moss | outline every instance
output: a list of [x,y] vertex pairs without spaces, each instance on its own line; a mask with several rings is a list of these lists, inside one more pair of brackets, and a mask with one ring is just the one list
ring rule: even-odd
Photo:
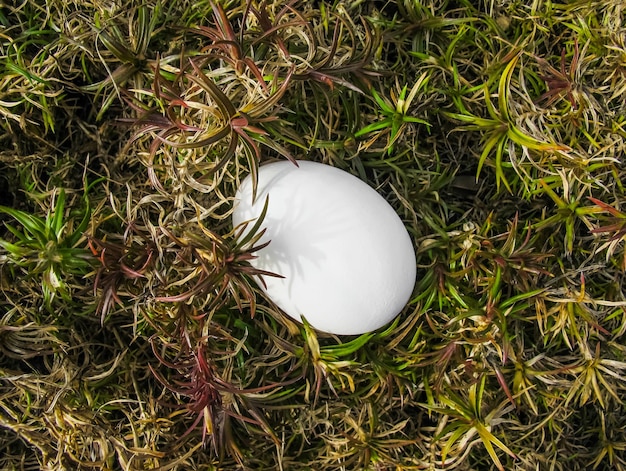
[[[0,248],[0,464],[3,469],[359,469],[624,469],[626,377],[624,271],[626,265],[623,172],[626,68],[621,2],[424,2],[132,2],[121,7],[111,2],[29,0],[0,8],[0,143],[0,203],[5,206]],[[279,314],[252,282],[247,259],[254,251],[255,239],[241,242],[230,226],[231,200],[240,181],[266,161],[297,158],[314,160],[345,169],[374,186],[400,214],[416,245],[418,276],[414,297],[392,325],[357,338],[326,337]],[[53,246],[75,257],[57,259]],[[56,279],[44,269],[52,263]]]

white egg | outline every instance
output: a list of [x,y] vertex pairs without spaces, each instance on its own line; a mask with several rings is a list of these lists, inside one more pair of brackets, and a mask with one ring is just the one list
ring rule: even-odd
[[269,245],[257,252],[258,257],[250,262],[256,268],[281,275],[285,278],[263,276],[266,287],[257,279],[259,285],[273,302],[292,318],[300,321],[303,315],[315,329],[334,334],[359,334],[372,331],[388,323],[404,308],[412,293],[416,277],[416,262],[412,242],[402,222],[391,206],[376,191],[353,175],[328,165],[300,160],[297,166],[287,160],[260,166],[256,200],[252,201],[252,180],[248,176],[237,191],[232,220],[235,227],[258,218],[268,197],[267,213],[261,226],[267,230],[259,243],[270,241]]

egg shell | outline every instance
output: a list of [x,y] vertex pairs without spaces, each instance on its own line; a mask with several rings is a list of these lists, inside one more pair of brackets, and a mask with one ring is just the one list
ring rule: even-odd
[[242,182],[236,194],[232,219],[234,227],[259,218],[268,197],[267,212],[261,226],[267,230],[258,244],[270,241],[269,245],[255,253],[258,257],[250,262],[256,268],[281,275],[285,278],[263,276],[266,287],[257,279],[259,285],[273,302],[292,318],[300,321],[302,316],[316,329],[327,333],[353,335],[373,331],[388,323],[404,308],[412,293],[416,277],[415,253],[412,242],[401,220],[392,207],[373,189],[355,176],[329,165],[307,161],[298,161],[298,167],[288,160],[264,165],[259,168],[256,201],[252,199],[252,182],[250,175]]

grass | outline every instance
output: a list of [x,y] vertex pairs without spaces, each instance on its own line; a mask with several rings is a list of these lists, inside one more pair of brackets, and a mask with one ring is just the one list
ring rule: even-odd
[[[626,470],[626,301],[624,297],[625,243],[626,57],[624,8],[619,1],[571,2],[362,2],[152,1],[128,3],[28,0],[0,5],[0,435],[0,469],[237,469]],[[417,251],[418,277],[413,297],[393,324],[356,338],[325,335],[280,315],[251,280],[260,224],[245,238],[229,225],[232,199],[241,180],[272,159],[309,159],[342,168],[376,188],[403,218]]]

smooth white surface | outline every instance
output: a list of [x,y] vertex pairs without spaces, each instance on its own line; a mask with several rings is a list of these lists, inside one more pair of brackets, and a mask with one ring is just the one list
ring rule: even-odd
[[269,194],[268,211],[261,227],[267,230],[260,242],[271,241],[269,245],[257,253],[258,257],[251,262],[254,267],[282,275],[286,278],[264,277],[267,288],[258,282],[270,299],[292,318],[300,321],[302,314],[315,329],[334,334],[360,334],[374,330],[388,323],[404,308],[414,288],[416,275],[415,255],[411,240],[402,222],[391,206],[373,189],[353,175],[328,165],[298,160],[299,168],[287,160],[260,166],[256,201],[252,202],[252,181],[248,176],[237,191],[233,218],[233,226],[258,218]]

